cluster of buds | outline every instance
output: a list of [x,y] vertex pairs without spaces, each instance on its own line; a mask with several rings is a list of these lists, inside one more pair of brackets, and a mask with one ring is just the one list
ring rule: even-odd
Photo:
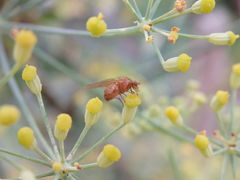
[[181,12],[185,10],[187,6],[186,0],[176,0],[175,3],[175,9],[179,12]]
[[197,135],[196,136],[194,140],[194,143],[195,145],[200,151],[204,156],[208,157],[212,155],[212,150],[208,137],[206,135],[206,131],[202,131]]
[[168,42],[172,44],[175,44],[179,36],[178,33],[180,30],[178,27],[174,26],[175,27],[172,27],[168,37]]

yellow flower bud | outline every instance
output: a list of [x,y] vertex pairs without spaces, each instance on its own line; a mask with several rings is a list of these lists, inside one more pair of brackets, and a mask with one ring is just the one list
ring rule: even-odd
[[35,79],[37,75],[37,71],[36,67],[28,65],[26,65],[23,71],[22,75],[22,79],[25,81],[33,81],[34,77]]
[[88,101],[86,106],[85,117],[85,121],[86,127],[90,128],[92,126],[96,123],[99,117],[99,114],[102,109],[103,103],[98,97],[94,98],[93,98]]
[[40,80],[37,74],[37,68],[34,66],[26,65],[22,73],[22,78],[25,82],[28,87],[32,93],[37,95],[41,93],[42,89],[42,85]]
[[62,163],[58,162],[55,162],[52,164],[52,168],[55,173],[59,173],[63,168],[63,167]]
[[215,7],[215,0],[199,0],[192,5],[192,9],[193,13],[198,14],[207,14],[211,12],[212,12]]
[[35,137],[32,129],[28,127],[24,127],[20,129],[19,130],[17,134],[18,141],[23,147],[27,149],[31,149],[34,148],[34,147],[36,143]]
[[180,113],[179,112],[179,111],[176,107],[172,106],[170,106],[166,108],[165,111],[165,115],[173,124],[178,125],[182,125],[183,121]]
[[222,91],[221,90],[217,91],[217,92],[212,99],[210,105],[212,109],[216,112],[220,110],[228,103],[229,99],[229,93],[226,91]]
[[136,113],[138,107],[141,103],[141,99],[138,94],[129,93],[125,98],[124,101],[124,106],[122,111],[122,115],[123,121],[125,123],[131,122],[134,117]]
[[93,98],[88,101],[86,107],[87,111],[92,114],[96,114],[100,112],[102,108],[103,104],[101,100],[97,97],[95,98]]
[[98,16],[96,16],[89,18],[86,24],[86,27],[89,32],[90,32],[93,37],[99,37],[104,34],[107,28],[107,25],[103,19],[103,14],[101,13],[99,13]]
[[202,154],[207,157],[211,155],[212,151],[208,137],[207,138],[206,133],[205,131],[201,131],[203,132],[199,132],[201,133],[195,136],[197,137],[195,137],[194,142],[195,146],[199,149]]
[[175,3],[175,9],[179,12],[181,12],[185,10],[187,6],[186,0],[176,0]]
[[2,105],[4,106],[0,106],[0,125],[6,126],[10,126],[16,123],[20,118],[21,114],[19,110],[16,106],[12,105]]
[[14,56],[15,61],[20,64],[23,64],[29,60],[32,54],[32,51],[34,47],[37,42],[37,38],[35,34],[31,31],[25,30],[20,30],[15,36]]
[[233,89],[238,89],[240,86],[240,63],[236,64],[232,66],[232,71],[230,77],[230,87]]
[[21,180],[36,180],[35,176],[31,171],[27,170],[23,170],[20,174]]
[[236,41],[239,37],[240,36],[235,34],[231,31],[227,31],[229,32],[221,33],[213,33],[209,35],[208,42],[209,42],[215,45],[225,45],[232,46]]
[[187,72],[190,67],[192,58],[186,54],[184,53],[180,55],[180,56],[172,58],[169,59],[164,62],[163,65],[164,70],[166,70],[168,72]]
[[72,125],[72,119],[70,115],[62,113],[63,114],[58,115],[57,118],[55,125],[54,134],[57,140],[58,139],[60,141],[66,140],[64,139],[66,138],[69,131]]
[[110,144],[106,145],[105,145],[102,151],[99,155],[97,159],[97,163],[99,167],[104,168],[108,167],[114,163],[115,162],[119,161],[119,160],[121,157],[121,153],[119,149],[115,146]]

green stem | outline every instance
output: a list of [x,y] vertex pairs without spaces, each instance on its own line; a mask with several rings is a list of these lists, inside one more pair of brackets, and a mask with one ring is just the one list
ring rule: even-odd
[[116,132],[121,129],[121,128],[125,126],[125,123],[123,123],[121,124],[107,134],[96,142],[93,146],[86,151],[76,159],[75,158],[74,162],[81,161],[83,159],[89,154],[98,146],[100,145],[111,136]]
[[0,81],[0,89],[3,88],[3,87],[9,80],[11,78],[14,76],[21,66],[20,64],[16,63],[15,63],[13,67],[11,69]]
[[135,15],[140,22],[142,21],[142,17],[141,16],[133,7],[130,3],[129,0],[124,0],[125,3],[133,14]]
[[176,180],[183,180],[183,178],[181,172],[180,172],[178,163],[175,156],[175,152],[174,154],[172,149],[171,149],[169,150],[168,151],[168,158],[172,169],[174,173],[174,176]]
[[151,20],[154,16],[156,12],[159,7],[159,6],[162,1],[163,0],[157,0],[155,1],[150,13],[150,18]]
[[15,168],[16,170],[20,171],[24,168],[23,167],[14,161],[6,157],[4,157],[0,155],[0,161],[1,159],[5,161]]
[[[32,114],[27,105],[19,88],[15,79],[13,78],[14,79],[10,79],[9,84],[12,91],[15,97],[18,102],[19,106],[25,116],[25,118],[33,129],[37,137],[38,138],[39,138],[43,146],[46,150],[51,156],[52,157],[54,157],[53,151],[52,150],[42,134],[34,119]],[[2,67],[4,73],[7,73],[9,70],[10,69],[5,51],[0,36],[0,60]]]
[[12,152],[8,150],[6,150],[2,148],[0,148],[0,152],[6,154],[19,158],[30,161],[36,163],[46,166],[50,167],[52,166],[48,165],[50,164],[43,161],[33,158],[32,158],[28,156],[24,156],[20,154],[13,152]]
[[178,17],[182,15],[188,14],[192,12],[192,9],[190,8],[188,9],[187,9],[180,13],[181,12],[178,12],[174,9],[170,11],[165,14],[164,14],[161,16],[160,16],[152,21],[152,23],[153,25],[161,23],[167,20],[172,19]]
[[237,178],[236,171],[237,171],[236,167],[237,169],[236,164],[236,160],[234,155],[229,155],[230,157],[229,156],[230,160],[232,173],[233,180],[236,180]]
[[216,113],[216,114],[219,126],[220,131],[223,136],[226,136],[227,133],[226,132],[225,125],[222,117],[219,111],[217,112]]
[[237,97],[237,91],[233,89],[232,88],[231,99],[230,114],[230,122],[228,130],[228,134],[230,137],[232,130],[233,132],[233,129],[235,125],[235,109]]
[[98,167],[98,165],[95,161],[95,163],[93,163],[81,165],[81,168],[85,170],[86,169],[95,168],[93,167]]
[[133,6],[135,9],[138,15],[142,18],[142,14],[139,8],[137,2],[136,4],[136,0],[132,0],[133,2]]
[[212,156],[216,156],[224,153],[229,149],[226,147],[225,148],[221,148],[216,151],[215,150],[212,154]]
[[[89,32],[88,31],[72,29],[63,28],[53,27],[38,25],[34,25],[26,23],[15,23],[4,21],[0,21],[0,28],[1,30],[4,29],[8,32],[13,28],[19,28],[32,30],[39,33],[44,33],[48,35],[63,35],[78,36],[76,37],[82,36],[86,36],[90,37],[91,36]],[[103,34],[103,38],[105,35],[106,37],[111,36],[119,36],[132,35],[130,34],[141,32],[140,26],[138,25],[135,26],[122,28],[114,29],[109,29]]]
[[164,62],[164,59],[159,49],[154,41],[153,40],[152,46],[153,44],[154,49],[156,52],[159,60],[162,66],[163,66]]
[[153,5],[153,0],[148,0],[148,3],[145,15],[145,20],[148,20],[150,15],[150,11]]
[[65,154],[64,141],[59,141],[59,147],[62,164],[63,163],[65,162]]
[[41,157],[46,160],[51,164],[52,163],[52,159],[49,157],[47,156],[49,155],[47,155],[37,147],[34,147],[33,150]]
[[67,157],[67,160],[71,160],[77,151],[81,144],[87,134],[89,130],[90,129],[85,126],[80,135],[76,143]]
[[[202,40],[206,40],[210,37],[207,35],[197,35],[182,33],[177,33],[178,35],[182,37],[196,39]],[[152,28],[154,32],[160,33],[161,34],[165,36],[169,36],[170,32],[170,31],[165,30],[158,28]]]
[[47,115],[43,101],[41,93],[37,95],[37,98],[41,113],[43,117],[43,121],[46,127],[51,143],[53,146],[53,147],[55,154],[55,158],[56,156],[58,160],[60,160],[60,156],[56,143],[55,138],[54,138],[50,123],[50,122]]
[[188,142],[192,144],[194,142],[189,138],[184,136],[177,133],[173,131],[171,131],[160,125],[153,121],[149,120],[147,121],[153,126],[155,130],[159,130],[158,131],[163,133],[171,137],[172,137],[177,140],[180,141]]
[[54,172],[52,171],[47,172],[42,174],[37,175],[36,178],[39,179],[50,176],[54,175]]
[[224,158],[222,165],[221,171],[220,180],[225,180],[226,172],[227,172],[228,162],[228,154],[226,154],[225,153]]

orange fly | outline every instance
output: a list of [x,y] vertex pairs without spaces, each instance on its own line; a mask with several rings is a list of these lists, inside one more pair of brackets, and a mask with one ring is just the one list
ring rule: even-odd
[[127,92],[134,92],[138,91],[138,87],[140,83],[136,81],[134,81],[127,77],[118,77],[120,78],[113,79],[109,79],[94,83],[90,84],[85,87],[88,89],[98,88],[102,87],[105,88],[104,91],[104,99],[107,101],[109,101],[120,96],[120,100],[122,100],[122,95]]

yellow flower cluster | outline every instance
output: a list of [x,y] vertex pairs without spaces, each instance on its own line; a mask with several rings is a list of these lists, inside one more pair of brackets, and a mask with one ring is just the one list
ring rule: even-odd
[[220,110],[228,103],[229,99],[229,93],[227,91],[223,91],[219,90],[219,92],[218,90],[213,98],[212,97],[211,103],[210,105],[212,109],[216,112]]
[[192,7],[192,11],[197,14],[206,14],[212,12],[215,7],[216,2],[214,1],[216,0],[199,0],[193,4]]
[[181,121],[183,121],[180,113],[179,112],[179,111],[176,107],[172,106],[170,106],[166,108],[165,111],[165,115],[173,124],[177,125],[181,125],[183,122]]

